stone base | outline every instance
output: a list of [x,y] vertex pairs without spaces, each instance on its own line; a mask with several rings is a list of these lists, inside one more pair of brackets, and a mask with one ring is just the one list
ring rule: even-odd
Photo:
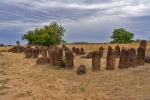
[[49,63],[49,59],[47,58],[39,58],[36,60],[36,64],[40,65],[47,64]]
[[80,65],[77,70],[77,75],[81,75],[86,73],[86,69],[84,65]]

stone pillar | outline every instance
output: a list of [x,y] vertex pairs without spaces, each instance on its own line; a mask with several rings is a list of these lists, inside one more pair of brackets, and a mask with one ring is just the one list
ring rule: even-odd
[[100,71],[100,59],[101,61],[100,53],[98,51],[94,51],[93,53],[92,60],[92,71]]
[[115,65],[116,55],[115,50],[108,50],[107,57],[106,70],[114,70],[115,69]]
[[102,59],[103,55],[104,47],[103,49],[102,45],[99,49],[99,51]]
[[83,47],[81,47],[81,51],[80,54],[83,55],[85,54]]
[[54,49],[50,49],[48,52],[49,56],[49,61],[51,65],[54,65],[55,64],[54,59],[54,54],[55,50]]
[[137,51],[137,64],[140,65],[144,65],[145,63],[145,48],[141,46],[140,46]]
[[78,48],[76,48],[76,55],[80,55],[80,49]]
[[17,53],[22,53],[22,47],[18,46],[17,47]]
[[121,51],[119,63],[119,68],[122,69],[128,68],[128,50],[127,49],[123,47]]
[[42,58],[47,58],[47,50],[43,47],[42,46],[40,52],[42,56]]
[[65,47],[66,47],[63,43],[62,47],[62,51],[65,51]]
[[81,75],[86,73],[86,69],[84,65],[80,65],[77,70],[77,75]]
[[14,46],[12,50],[12,53],[17,53],[17,46]]
[[133,48],[129,49],[128,48],[128,52],[129,62],[129,67],[137,67],[137,63],[136,50]]
[[26,54],[26,58],[31,58],[32,56],[32,48],[30,47],[26,47],[25,54]]
[[74,46],[72,49],[73,54],[74,53],[76,52],[76,48]]
[[116,56],[116,58],[119,58],[120,56],[120,48],[118,44],[115,48]]
[[62,62],[61,61],[62,57],[62,53],[61,49],[57,49],[59,48],[55,49],[54,56],[54,62],[55,66],[59,66],[62,67]]
[[147,43],[146,40],[142,40],[140,43],[140,47],[142,47],[146,50]]
[[35,49],[32,49],[32,57],[34,58],[38,58],[38,56],[39,52],[37,48],[33,48]]
[[74,68],[73,55],[71,51],[69,50],[65,52],[65,56],[66,64],[65,62],[66,69],[73,69]]

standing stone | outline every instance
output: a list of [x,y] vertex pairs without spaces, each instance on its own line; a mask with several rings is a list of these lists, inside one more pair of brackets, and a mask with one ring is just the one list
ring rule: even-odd
[[62,62],[61,61],[62,57],[62,53],[61,49],[57,49],[59,48],[55,49],[54,56],[54,62],[55,66],[59,66],[62,67]]
[[77,70],[77,75],[81,75],[86,73],[86,69],[84,65],[80,65]]
[[74,46],[72,49],[73,54],[74,53],[76,52],[76,48]]
[[114,70],[115,69],[115,65],[116,55],[115,50],[108,50],[107,57],[106,69],[109,70]]
[[80,49],[78,48],[76,48],[76,52],[75,50],[76,55],[80,55]]
[[55,64],[54,59],[54,54],[55,50],[54,49],[50,49],[48,52],[49,56],[49,61],[51,65],[54,65]]
[[50,47],[50,49],[54,49],[58,47],[54,44],[52,44],[48,47]]
[[65,66],[66,64],[66,69],[73,69],[74,68],[73,55],[71,51],[69,50],[65,52],[65,59],[66,61]]
[[99,50],[101,57],[103,57],[103,53],[104,49],[102,46],[99,48]]
[[137,61],[136,54],[136,50],[133,48],[129,49],[128,48],[128,52],[129,62],[129,67],[137,67]]
[[127,49],[123,47],[121,51],[119,63],[119,68],[122,69],[128,68],[128,50]]
[[38,58],[38,56],[39,52],[37,48],[33,48],[35,49],[32,49],[32,57],[34,58]]
[[25,51],[26,57],[27,58],[31,58],[32,56],[32,48],[29,46],[27,46]]
[[142,47],[146,50],[147,43],[146,40],[142,40],[140,43],[140,47]]
[[93,53],[92,60],[92,71],[100,71],[100,59],[101,61],[100,53],[98,51],[94,51]]
[[17,53],[17,46],[14,46],[12,50],[12,53]]
[[22,46],[22,52],[25,52],[25,47]]
[[84,55],[85,53],[83,47],[81,47],[81,50],[80,55]]
[[22,47],[18,46],[17,47],[17,53],[22,53]]
[[137,64],[140,65],[144,65],[145,61],[145,48],[141,46],[137,49]]
[[47,58],[47,50],[43,47],[42,46],[40,52],[42,56],[42,58]]
[[116,56],[116,58],[119,58],[120,56],[120,48],[118,44],[115,48]]

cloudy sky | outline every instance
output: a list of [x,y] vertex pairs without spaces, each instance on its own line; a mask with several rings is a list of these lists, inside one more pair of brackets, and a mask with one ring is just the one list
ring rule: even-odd
[[75,42],[83,41],[90,42],[107,42],[111,41],[110,37],[112,34],[113,30],[119,28],[123,28],[130,32],[134,33],[134,39],[144,39],[148,40],[150,36],[150,0],[0,0],[0,44],[2,43],[7,45],[10,44],[15,44],[19,40],[21,44],[25,44],[28,42],[21,40],[21,36],[29,30],[34,30],[32,29],[43,27],[44,25],[48,25],[52,22],[56,21],[58,24],[63,26],[66,30],[63,37],[68,43]]

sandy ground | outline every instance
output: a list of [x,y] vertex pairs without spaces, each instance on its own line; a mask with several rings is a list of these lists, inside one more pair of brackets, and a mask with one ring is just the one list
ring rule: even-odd
[[[0,100],[150,100],[150,64],[145,64],[145,66],[139,66],[135,68],[122,69],[118,69],[118,59],[116,59],[116,69],[111,71],[105,70],[106,64],[106,58],[101,58],[101,70],[98,72],[92,72],[91,69],[92,63],[91,59],[83,58],[81,60],[80,56],[76,56],[74,60],[75,68],[72,70],[67,70],[64,68],[58,70],[53,66],[48,65],[50,64],[44,65],[36,65],[36,59],[29,58],[25,58],[25,54],[21,53],[19,54],[15,53],[3,52],[0,55]],[[77,67],[82,64],[85,65],[87,69],[87,73],[83,75],[77,75],[76,73]]]

